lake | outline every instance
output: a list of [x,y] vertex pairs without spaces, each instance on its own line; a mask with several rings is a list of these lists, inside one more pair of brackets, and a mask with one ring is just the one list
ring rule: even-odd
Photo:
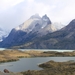
[[75,62],[75,57],[37,57],[35,58],[21,58],[19,61],[13,62],[1,63],[0,66],[0,71],[4,71],[2,70],[7,69],[10,71],[14,72],[18,72],[30,70],[41,70],[43,68],[38,67],[38,64],[46,62],[52,60],[61,62],[64,61],[74,60]]
[[[68,52],[66,51],[71,52],[75,50],[64,50],[58,49],[60,50],[56,49],[58,50],[54,49],[17,49],[22,51],[29,50],[33,50],[44,51],[53,51],[64,52]],[[12,49],[0,48],[0,52],[2,50],[14,50]]]
[[58,50],[54,49],[18,49],[23,51],[28,50],[32,50],[43,51],[53,51],[64,52],[71,52],[75,50],[64,50],[58,49],[60,50],[56,49]]

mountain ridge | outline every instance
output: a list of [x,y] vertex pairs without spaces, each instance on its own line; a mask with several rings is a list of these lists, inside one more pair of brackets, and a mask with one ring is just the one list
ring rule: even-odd
[[75,49],[75,19],[71,21],[68,25],[61,29],[55,32],[51,33],[48,34],[40,38],[36,39],[33,40],[29,42],[22,45],[13,47],[14,48],[24,48],[28,49],[26,48],[31,49]]
[[20,45],[30,41],[34,39],[34,38],[43,37],[41,36],[45,35],[49,33],[51,33],[57,30],[56,29],[55,26],[54,28],[51,21],[47,15],[45,13],[45,15],[41,17],[38,15],[34,15],[32,16],[26,21],[24,23],[13,29],[11,31],[7,38],[2,41],[0,45],[2,47],[9,47],[17,45]]

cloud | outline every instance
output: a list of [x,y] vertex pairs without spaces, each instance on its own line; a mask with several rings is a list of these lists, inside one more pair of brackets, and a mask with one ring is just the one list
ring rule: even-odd
[[[53,12],[52,10],[53,14],[56,14],[52,17],[54,20],[60,22],[58,21],[62,22],[62,23],[67,25],[71,20],[75,18],[75,0],[64,0],[66,1],[62,0],[64,1],[60,0],[56,5],[56,8],[54,10]],[[55,10],[55,13],[54,12]],[[55,18],[55,17],[56,17],[57,18]],[[53,17],[54,17],[54,18],[53,18]]]
[[27,3],[26,7],[24,7],[24,11],[25,9],[24,14],[26,12],[27,15],[31,14],[30,15],[30,16],[36,13],[39,13],[41,16],[45,14],[50,13],[51,10],[55,8],[55,5],[51,5],[51,6],[42,2],[35,2],[38,0],[28,0]]
[[26,20],[30,18],[30,16],[31,16],[37,13],[41,16],[44,16],[42,15],[47,14],[53,23],[54,22],[60,22],[66,25],[73,19],[75,18],[75,0],[0,0],[0,25],[1,25],[6,28],[7,27],[9,29],[11,29],[17,26],[22,23]]
[[33,0],[27,0],[29,2],[27,3],[31,3],[35,1]]
[[25,0],[0,0],[0,10],[6,10],[11,7],[16,5],[24,1]]
[[10,5],[13,6],[14,6],[24,1],[25,0],[15,0],[17,1]]

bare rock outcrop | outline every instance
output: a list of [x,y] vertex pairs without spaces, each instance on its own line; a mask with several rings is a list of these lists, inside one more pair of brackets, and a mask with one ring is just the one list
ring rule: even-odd
[[4,73],[9,73],[9,70],[5,69],[4,68]]

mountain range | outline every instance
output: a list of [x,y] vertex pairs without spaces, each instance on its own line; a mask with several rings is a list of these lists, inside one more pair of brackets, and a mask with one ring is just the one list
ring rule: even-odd
[[0,47],[11,48],[9,47],[14,48],[24,48],[28,49],[26,48],[31,49],[75,49],[75,39],[74,41],[75,35],[75,19],[71,21],[68,25],[62,28],[61,26],[61,29],[54,26],[56,24],[53,24],[47,15],[45,15],[41,17],[37,14],[32,16],[30,18],[22,24],[15,28],[11,30],[10,34],[0,43]]
[[52,24],[51,19],[50,21],[49,17],[46,16],[48,15],[43,15],[45,16],[41,17],[37,14],[36,14],[32,16],[26,21],[17,27],[13,29],[12,29],[8,37],[1,42],[0,46],[3,47],[8,47],[18,45],[20,45],[27,42],[33,40],[31,39],[41,37],[49,33],[51,33],[55,31],[56,31],[56,29]]

